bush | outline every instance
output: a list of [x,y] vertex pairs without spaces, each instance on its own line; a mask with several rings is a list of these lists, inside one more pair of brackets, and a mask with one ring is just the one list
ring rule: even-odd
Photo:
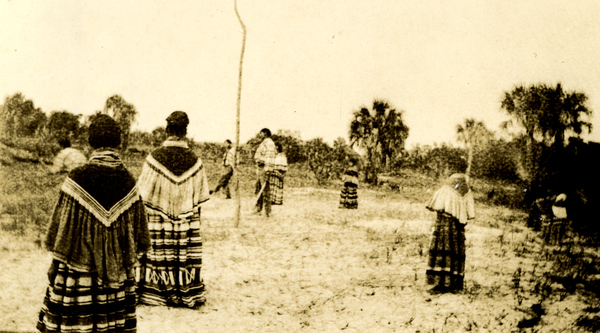
[[306,161],[307,157],[306,158],[305,148],[303,142],[300,140],[291,136],[282,134],[276,134],[271,137],[274,142],[281,144],[286,155],[288,163],[301,163]]
[[1,143],[4,145],[2,155],[8,155],[14,160],[40,163],[51,163],[55,155],[60,151],[61,147],[53,141],[48,140],[44,137],[16,137],[12,138],[4,138]]
[[519,151],[514,142],[507,142],[503,140],[490,140],[486,146],[481,149],[475,149],[473,156],[472,174],[476,177],[498,180],[502,180],[515,181],[519,180],[519,176],[517,172],[517,161],[519,157]]
[[408,151],[404,160],[400,166],[421,172],[436,178],[449,176],[450,174],[458,172],[463,172],[467,166],[462,149],[452,147],[445,143],[438,146],[437,144],[432,147],[427,145],[423,146],[416,145],[413,149]]
[[[310,140],[306,144],[305,149],[307,157],[307,164],[320,185],[325,184],[327,181],[335,179],[340,179],[346,168],[346,160],[351,157],[359,157],[358,154],[348,147],[345,143],[338,140],[335,143],[335,148],[331,147],[320,138]],[[359,158],[359,169],[361,163]]]

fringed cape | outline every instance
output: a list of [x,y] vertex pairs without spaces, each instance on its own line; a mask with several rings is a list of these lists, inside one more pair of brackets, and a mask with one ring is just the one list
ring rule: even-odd
[[168,140],[163,143],[163,146],[153,151],[147,158],[138,181],[138,188],[147,208],[175,222],[186,218],[192,215],[194,211],[198,209],[199,205],[209,199],[209,189],[206,174],[201,159],[196,156],[184,141]]
[[75,169],[68,175],[60,191],[58,202],[52,215],[44,246],[52,253],[53,258],[65,264],[71,269],[82,272],[97,273],[98,283],[109,288],[119,288],[127,277],[127,271],[138,265],[137,257],[148,250],[150,243],[149,234],[144,206],[132,176],[125,168],[116,153],[110,150],[95,151],[86,165]]
[[468,187],[464,179],[458,179],[454,176],[450,178],[449,182],[436,191],[425,206],[430,210],[438,212],[444,212],[451,215],[464,225],[469,220],[475,218],[474,201],[472,192]]

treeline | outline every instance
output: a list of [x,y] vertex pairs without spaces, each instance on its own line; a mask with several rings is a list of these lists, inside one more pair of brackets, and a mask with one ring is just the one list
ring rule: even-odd
[[[511,118],[495,131],[488,129],[483,122],[471,118],[455,125],[456,141],[452,142],[406,148],[405,142],[410,132],[403,119],[405,111],[397,109],[387,101],[376,98],[370,106],[362,106],[353,111],[348,128],[348,140],[340,137],[331,145],[318,138],[306,141],[300,139],[299,133],[279,130],[272,137],[284,147],[289,163],[304,163],[321,184],[337,179],[346,166],[346,159],[358,157],[362,184],[377,184],[378,177],[383,174],[393,176],[407,169],[440,178],[455,172],[461,172],[478,179],[488,179],[508,183],[523,189],[516,200],[509,200],[512,206],[528,207],[534,199],[564,193],[568,194],[575,211],[585,212],[590,203],[598,203],[599,183],[594,161],[590,156],[596,155],[596,144],[582,142],[581,134],[593,130],[589,120],[593,112],[587,107],[587,97],[584,93],[565,91],[560,84],[552,85],[539,84],[527,86],[517,86],[502,95],[500,110]],[[56,142],[62,138],[67,138],[83,147],[87,146],[87,127],[97,113],[106,113],[114,117],[123,129],[122,152],[144,154],[162,143],[166,137],[165,128],[159,127],[150,132],[138,131],[130,132],[130,128],[138,113],[135,107],[118,95],[110,96],[102,109],[87,117],[64,110],[53,111],[47,114],[19,93],[7,97],[0,109],[0,148],[21,160],[49,162],[59,148]],[[205,159],[220,160],[224,151],[223,143],[191,143]],[[240,146],[240,163],[251,163],[254,152],[259,143],[256,137]],[[3,164],[11,163],[3,156],[0,160]]]
[[0,164],[10,164],[13,159],[49,163],[54,155],[61,149],[57,142],[68,140],[72,143],[79,144],[85,149],[90,149],[87,145],[88,129],[89,125],[96,116],[102,113],[111,115],[118,123],[122,131],[121,149],[126,152],[130,139],[130,128],[136,117],[137,111],[134,106],[126,101],[120,95],[113,95],[106,100],[103,110],[97,110],[92,115],[84,117],[80,114],[74,114],[66,110],[55,110],[47,114],[40,108],[36,107],[31,99],[26,99],[22,93],[16,93],[11,96],[7,96],[0,108],[0,147],[1,151]]

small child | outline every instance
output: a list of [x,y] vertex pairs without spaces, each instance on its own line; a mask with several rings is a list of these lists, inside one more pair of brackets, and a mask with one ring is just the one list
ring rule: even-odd
[[354,209],[358,209],[358,197],[357,193],[358,181],[358,173],[357,162],[358,162],[356,158],[350,158],[350,165],[343,175],[342,180],[344,185],[341,191],[341,196],[340,201],[339,208]]

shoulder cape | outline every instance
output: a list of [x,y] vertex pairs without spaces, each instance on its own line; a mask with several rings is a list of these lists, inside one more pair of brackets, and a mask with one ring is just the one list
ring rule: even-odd
[[61,189],[58,202],[53,212],[46,237],[45,246],[52,254],[53,258],[64,263],[72,269],[84,272],[97,272],[99,284],[116,288],[125,281],[127,271],[138,265],[137,256],[146,251],[150,245],[149,233],[143,203],[136,187],[134,179],[122,165],[112,166],[90,163],[73,171],[66,179]]
[[148,156],[146,160],[139,178],[137,186],[147,208],[172,220],[184,219],[191,215],[201,204],[209,199],[209,189],[205,170],[201,160],[187,147],[175,147],[163,146]]

